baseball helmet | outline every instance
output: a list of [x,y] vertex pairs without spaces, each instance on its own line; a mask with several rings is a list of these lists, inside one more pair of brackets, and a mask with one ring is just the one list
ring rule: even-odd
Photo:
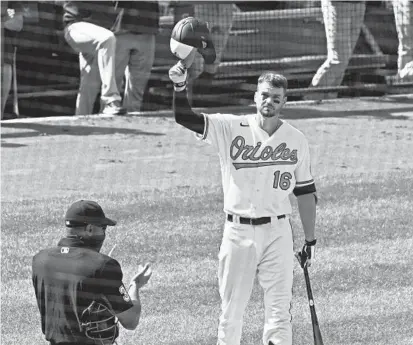
[[188,17],[179,21],[174,27],[171,35],[170,46],[171,52],[181,60],[185,59],[190,54],[195,47],[203,57],[206,64],[213,64],[216,58],[216,53],[214,45],[210,37],[210,32],[207,23],[194,17]]

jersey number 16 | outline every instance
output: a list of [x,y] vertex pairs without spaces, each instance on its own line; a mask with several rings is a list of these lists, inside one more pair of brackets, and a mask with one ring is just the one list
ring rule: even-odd
[[292,177],[291,173],[287,172],[281,173],[279,170],[274,172],[274,177],[273,188],[278,189],[278,187],[282,189],[282,190],[286,190],[290,187],[291,183],[290,181]]

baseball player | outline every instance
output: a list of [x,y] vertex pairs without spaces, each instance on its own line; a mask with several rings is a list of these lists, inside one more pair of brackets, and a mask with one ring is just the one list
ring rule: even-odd
[[[251,294],[256,276],[264,291],[265,321],[263,336],[263,345],[292,345],[292,335],[290,305],[292,297],[293,263],[294,259],[292,230],[289,219],[292,210],[289,199],[291,192],[296,196],[305,236],[305,243],[300,253],[304,258],[303,265],[310,265],[314,254],[316,205],[317,200],[315,184],[311,173],[309,146],[304,134],[285,121],[280,119],[280,113],[286,102],[287,79],[276,72],[265,72],[260,76],[255,94],[256,114],[239,116],[228,114],[197,114],[190,108],[186,91],[187,69],[193,59],[193,52],[188,46],[190,41],[194,46],[208,48],[210,44],[201,24],[195,19],[189,22],[178,23],[173,40],[179,39],[183,46],[178,43],[171,45],[173,53],[182,59],[168,71],[174,86],[173,110],[176,122],[196,133],[198,138],[211,145],[220,157],[224,198],[225,225],[219,255],[219,291],[221,298],[221,312],[218,331],[218,345],[240,345],[243,315]],[[201,49],[200,53],[208,57],[207,51]],[[193,42],[197,36],[202,43]]]
[[96,202],[87,200],[80,200],[71,205],[66,214],[67,236],[59,241],[56,247],[49,248],[42,250],[34,256],[32,266],[32,280],[41,317],[42,332],[51,345],[68,345],[113,344],[119,333],[117,319],[125,329],[134,330],[139,322],[141,311],[141,305],[139,297],[139,289],[147,283],[151,275],[151,270],[148,264],[140,268],[139,272],[133,277],[127,290],[122,282],[123,274],[119,262],[109,256],[99,253],[105,238],[105,233],[107,226],[115,226],[116,222],[106,217],[102,209]]

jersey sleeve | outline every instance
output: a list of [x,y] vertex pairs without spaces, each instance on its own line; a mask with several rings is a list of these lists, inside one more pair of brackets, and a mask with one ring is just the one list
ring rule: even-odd
[[120,265],[116,260],[110,258],[103,267],[101,271],[102,293],[106,302],[107,302],[116,315],[132,307],[133,303],[122,281],[123,275]]
[[296,185],[294,189],[294,194],[297,196],[303,194],[311,193],[315,192],[315,183],[311,171],[311,161],[308,142],[304,137],[300,148],[301,159],[299,156],[299,161],[297,166],[295,172]]
[[227,146],[226,144],[229,139],[231,134],[231,130],[232,122],[236,116],[231,114],[221,114],[203,114],[205,121],[204,131],[203,134],[196,134],[196,137],[201,140],[202,140],[211,145],[218,151],[224,150]]

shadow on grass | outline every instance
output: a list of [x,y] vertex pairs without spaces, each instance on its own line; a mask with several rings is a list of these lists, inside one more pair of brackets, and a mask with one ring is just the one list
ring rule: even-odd
[[217,341],[217,337],[215,336],[210,336],[206,338],[205,337],[201,338],[197,338],[188,340],[183,340],[170,342],[167,344],[172,345],[192,345],[196,344],[211,345],[215,345]]
[[[68,125],[62,125],[58,123],[53,125],[47,124],[43,124],[34,122],[30,123],[20,123],[14,122],[12,123],[2,123],[2,127],[6,128],[21,129],[30,131],[22,131],[15,133],[2,133],[2,139],[15,138],[25,138],[41,136],[69,135],[76,136],[101,135],[120,134],[139,135],[160,136],[164,135],[163,133],[153,132],[148,132],[139,130],[123,128],[108,127]],[[7,146],[2,142],[2,147],[10,147],[12,146]]]
[[408,120],[413,118],[413,116],[401,115],[393,115],[394,112],[400,113],[413,111],[413,104],[412,107],[388,109],[381,110],[377,109],[355,110],[348,111],[344,109],[338,109],[343,107],[337,106],[337,110],[330,109],[324,110],[313,108],[312,106],[306,107],[303,106],[299,108],[288,108],[284,109],[282,113],[282,117],[286,119],[304,119],[327,118],[335,118],[358,117],[373,117],[378,119],[387,120]]
[[[406,98],[395,101],[386,99],[382,101],[380,100],[358,100],[350,99],[346,101],[323,103],[308,103],[288,105],[282,110],[282,118],[289,119],[306,119],[329,118],[364,117],[372,117],[383,120],[408,120],[413,118],[413,115],[403,115],[404,112],[413,112],[413,100]],[[227,107],[196,108],[195,112],[208,114],[219,113],[241,115],[252,114],[256,112],[255,107],[251,106],[231,106]],[[173,117],[172,111],[166,111],[161,113],[157,112],[144,114],[145,117]]]
[[2,140],[1,143],[1,147],[10,148],[14,148],[27,146],[28,145],[20,144],[12,143],[8,143]]

